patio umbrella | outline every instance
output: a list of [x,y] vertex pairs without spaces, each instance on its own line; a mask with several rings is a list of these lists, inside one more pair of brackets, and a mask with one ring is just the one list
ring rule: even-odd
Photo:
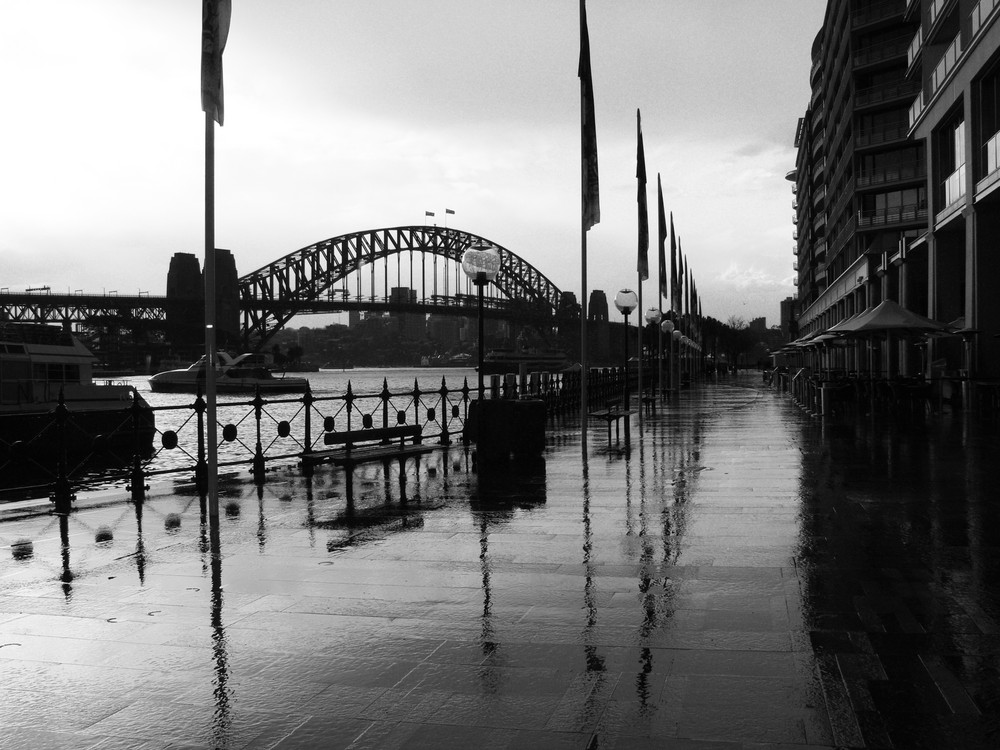
[[[863,313],[843,326],[841,332],[847,335],[865,337],[875,334],[885,334],[887,347],[891,347],[892,335],[911,336],[930,335],[948,333],[948,326],[906,309],[892,300],[884,300],[874,308]],[[870,348],[869,354],[870,362],[874,352]]]
[[938,322],[906,309],[892,300],[884,300],[871,310],[865,312],[853,319],[847,320],[839,332],[846,333],[866,333],[883,332],[903,334],[917,334],[942,333],[948,330],[946,325]]

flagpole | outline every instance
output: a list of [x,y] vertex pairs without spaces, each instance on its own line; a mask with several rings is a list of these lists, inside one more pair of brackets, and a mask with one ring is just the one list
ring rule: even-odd
[[582,455],[587,455],[587,434],[589,399],[588,322],[587,235],[590,228],[600,221],[598,164],[592,76],[585,0],[580,0],[579,10],[580,30],[580,53],[578,71],[581,87],[580,107],[581,129],[581,294],[580,306],[581,400],[580,406]]
[[[643,389],[643,317],[644,311],[642,297],[642,276],[640,272],[638,275],[638,287],[637,324],[638,346],[638,362],[637,366],[638,372],[638,394],[639,418],[640,434],[643,426],[643,411],[642,407]],[[631,404],[625,404],[626,412],[629,408]],[[627,327],[625,333],[627,342],[628,332]]]
[[[589,372],[588,361],[587,278],[587,226],[582,222],[581,252],[582,266],[581,271],[582,289],[580,309],[581,321],[580,335],[581,339],[581,397],[581,439],[583,454],[587,455],[588,395],[588,376]],[[584,179],[586,182],[586,174],[584,170]]]
[[206,481],[211,529],[217,534],[219,521],[218,504],[217,421],[216,398],[216,297],[214,201],[214,122],[223,123],[223,99],[222,56],[229,30],[231,14],[231,0],[204,0],[202,18],[201,92],[202,108],[205,113],[205,262],[204,266],[205,304],[205,329],[207,477]]
[[207,433],[207,485],[210,525],[217,528],[219,523],[217,445],[216,375],[215,368],[216,330],[215,238],[214,223],[214,116],[206,111],[205,118],[205,260],[204,268],[205,298],[206,409]]

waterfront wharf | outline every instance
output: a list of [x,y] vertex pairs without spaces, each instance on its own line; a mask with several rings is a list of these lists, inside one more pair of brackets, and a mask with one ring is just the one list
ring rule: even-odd
[[550,421],[542,458],[483,473],[474,470],[471,445],[438,445],[407,471],[408,501],[400,504],[380,466],[356,466],[354,508],[347,507],[344,472],[323,464],[309,477],[294,467],[273,470],[262,484],[245,472],[221,482],[219,531],[214,535],[196,488],[180,478],[151,483],[143,503],[130,503],[128,492],[81,493],[71,514],[52,515],[47,500],[0,505],[0,747],[143,748],[470,748],[772,750],[819,748],[995,748],[1000,727],[1000,506],[995,500],[998,425],[946,410],[905,425],[867,413],[841,422],[813,417],[757,375],[693,384],[632,425],[630,446],[610,445],[595,419],[584,450],[574,414]]

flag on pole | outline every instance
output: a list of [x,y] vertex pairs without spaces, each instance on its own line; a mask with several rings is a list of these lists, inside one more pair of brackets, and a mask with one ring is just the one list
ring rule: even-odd
[[663,202],[662,187],[660,175],[658,172],[657,179],[658,201],[658,272],[659,294],[661,298],[666,296],[669,300],[665,257],[665,243],[667,236],[667,229],[665,213]]
[[435,213],[430,211],[425,211],[425,216],[430,217],[434,217],[435,215]]
[[228,36],[231,17],[231,0],[203,0],[202,62],[201,69],[202,110],[207,113],[221,126],[224,120],[222,56]]
[[684,319],[687,320],[690,311],[689,302],[689,284],[688,267],[686,258],[681,251],[680,255],[682,264],[681,293]]
[[585,0],[580,0],[580,50],[578,73],[581,83],[582,166],[583,175],[582,198],[582,217],[584,232],[600,221],[598,158],[593,87]]
[[649,236],[647,194],[646,186],[647,182],[643,140],[641,128],[641,114],[637,108],[637,160],[636,175],[638,184],[637,188],[638,218],[638,262],[637,269],[640,282],[649,278],[648,252]]
[[676,313],[680,312],[679,305],[678,282],[677,255],[677,247],[678,243],[673,223],[672,211],[670,217],[670,248],[671,252],[670,271],[670,297],[671,309]]
[[449,208],[446,208],[445,211],[446,215],[447,214],[455,215],[455,211]]

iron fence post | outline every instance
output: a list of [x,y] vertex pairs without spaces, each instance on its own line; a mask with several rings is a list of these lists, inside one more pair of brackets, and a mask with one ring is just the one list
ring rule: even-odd
[[75,499],[75,495],[72,491],[67,474],[66,441],[66,427],[69,417],[69,413],[65,403],[64,392],[60,387],[58,401],[54,414],[54,420],[58,436],[57,461],[57,471],[50,498],[54,505],[56,515],[66,515],[73,511],[72,504]]
[[255,389],[255,396],[252,402],[256,427],[256,440],[255,451],[252,464],[252,473],[254,480],[257,484],[262,484],[265,480],[265,460],[262,452],[261,431],[261,415],[264,402],[261,396],[259,385]]

